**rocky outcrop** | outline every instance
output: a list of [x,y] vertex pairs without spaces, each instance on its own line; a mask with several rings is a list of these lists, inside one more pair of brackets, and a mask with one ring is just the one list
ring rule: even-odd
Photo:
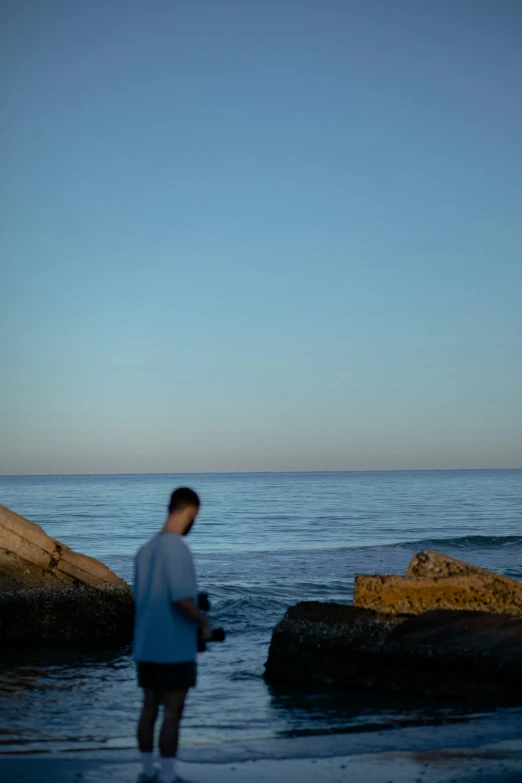
[[49,537],[41,527],[0,505],[0,644],[72,644],[92,645],[125,644],[131,641],[134,610],[134,602],[129,586],[104,564],[90,557],[75,552],[61,542]]
[[405,576],[390,575],[358,576],[355,583],[354,606],[308,602],[291,607],[273,633],[265,675],[266,680],[273,684],[390,690],[406,694],[487,700],[499,704],[522,704],[522,584],[439,553],[427,551],[414,556]]
[[125,586],[125,582],[106,566],[93,558],[77,553],[62,543],[48,536],[40,526],[0,505],[0,591],[26,589],[36,587],[55,587],[65,584],[83,584],[95,586],[114,584]]
[[98,588],[84,585],[69,587],[38,588],[0,593],[0,646],[57,645],[80,645],[84,647],[121,645],[130,643],[132,638],[134,607],[132,595],[127,586],[109,585]]
[[369,610],[345,605],[304,602],[290,608],[282,621],[274,630],[264,677],[271,684],[298,685],[308,687],[366,688],[437,697],[487,700],[499,704],[522,705],[522,619],[507,615],[461,611],[433,611],[417,616],[382,614]]
[[354,606],[388,614],[420,614],[431,610],[450,609],[477,611],[522,616],[522,584],[516,581],[435,552],[427,551],[416,555],[411,562],[405,576],[391,575],[358,576],[355,581]]

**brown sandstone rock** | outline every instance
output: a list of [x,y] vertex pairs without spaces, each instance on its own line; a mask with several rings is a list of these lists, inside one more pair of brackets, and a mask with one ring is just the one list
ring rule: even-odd
[[514,581],[505,577],[497,575],[495,573],[433,550],[425,550],[413,556],[405,575],[407,577],[415,577],[419,578],[434,577],[452,577],[457,576],[480,575],[486,577],[493,578],[511,583]]
[[355,581],[354,605],[387,614],[419,614],[436,609],[456,609],[522,616],[522,584],[516,581],[435,552],[428,551],[416,555],[411,562],[405,577],[394,575],[358,576]]
[[522,616],[522,585],[515,582],[513,586],[493,579],[485,579],[480,575],[419,579],[392,575],[388,576],[358,576],[355,581],[354,606],[389,614],[419,614],[436,609],[453,609],[486,612]]
[[93,558],[75,552],[65,545],[47,535],[40,526],[0,505],[0,591],[18,590],[39,587],[53,587],[68,584],[83,584],[97,586],[112,584],[126,585],[127,584],[106,566]]

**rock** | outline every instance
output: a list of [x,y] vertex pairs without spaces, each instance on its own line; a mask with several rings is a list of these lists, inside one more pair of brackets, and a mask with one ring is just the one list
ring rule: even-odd
[[355,581],[354,606],[389,614],[418,614],[437,609],[456,609],[522,616],[522,584],[516,581],[435,552],[426,551],[415,556],[412,560],[405,576],[387,575],[358,576]]
[[0,506],[0,591],[24,589],[36,587],[51,587],[72,583],[99,586],[110,584],[126,585],[127,584],[106,566],[93,558],[75,552],[61,542],[49,537],[40,526],[24,518],[3,506]]
[[406,577],[426,578],[447,577],[477,575],[481,575],[489,578],[493,577],[502,581],[506,581],[512,584],[513,580],[498,575],[493,572],[487,570],[438,552],[429,550],[414,555],[405,574]]
[[275,684],[393,690],[404,694],[488,700],[498,704],[522,704],[522,585],[515,581],[435,552],[423,552],[414,557],[405,576],[389,575],[357,576],[353,606],[310,602],[291,607],[273,633],[265,675],[266,681]]
[[99,645],[126,644],[131,641],[134,615],[134,603],[130,587],[109,568],[95,559],[75,552],[64,544],[48,536],[41,527],[0,505],[0,644],[6,645],[65,644]]
[[482,699],[499,704],[522,705],[522,619],[507,615],[460,611],[433,611],[417,616],[381,614],[370,610],[345,605],[304,602],[290,608],[273,633],[265,673],[265,680],[273,685],[332,686],[339,688],[368,688],[434,697]]
[[133,596],[127,586],[111,585],[100,587],[67,585],[63,587],[37,588],[0,593],[0,646],[43,645],[80,645],[84,647],[121,645],[130,643],[132,639],[134,608]]
[[453,609],[486,612],[522,616],[522,592],[518,583],[513,587],[477,576],[417,579],[397,576],[359,576],[356,580],[354,594],[354,606],[391,614],[419,614],[436,609]]

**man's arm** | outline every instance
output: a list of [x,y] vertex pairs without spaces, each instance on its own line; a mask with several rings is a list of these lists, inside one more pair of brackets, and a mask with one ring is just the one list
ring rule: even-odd
[[191,598],[186,598],[174,602],[174,606],[178,609],[189,619],[201,626],[203,639],[207,641],[211,638],[211,627],[206,615],[200,611],[195,601]]

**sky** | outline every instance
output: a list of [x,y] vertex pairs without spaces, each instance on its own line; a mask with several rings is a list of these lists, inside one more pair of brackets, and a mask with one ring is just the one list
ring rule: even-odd
[[517,0],[181,0],[82,2],[77,0],[2,0],[0,7],[0,261],[0,474],[429,469],[522,467],[522,4]]

